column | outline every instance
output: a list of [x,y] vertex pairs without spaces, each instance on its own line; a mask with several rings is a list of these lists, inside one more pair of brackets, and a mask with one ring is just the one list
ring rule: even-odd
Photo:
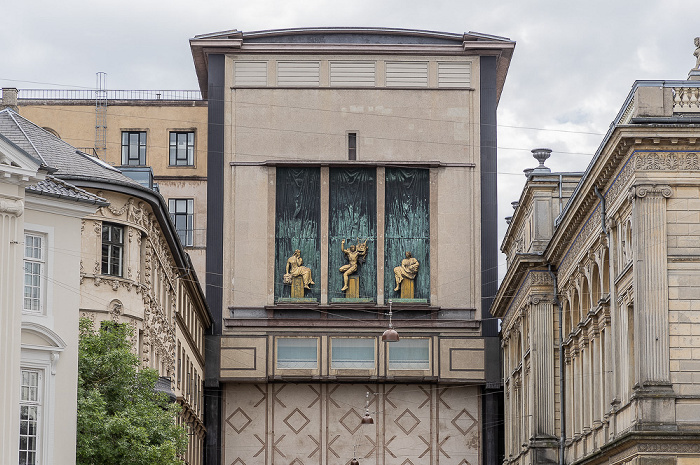
[[633,231],[635,310],[635,333],[638,338],[639,381],[642,385],[653,384],[670,384],[669,335],[668,306],[666,199],[673,193],[669,186],[655,185],[637,185],[630,188],[630,198],[633,203],[632,221]]
[[[0,340],[0,410],[0,446],[0,463],[17,463],[19,438],[19,386],[21,345],[22,273],[23,221],[21,217],[24,211],[23,201],[19,196],[0,195],[0,278]],[[20,187],[17,192],[25,190]]]

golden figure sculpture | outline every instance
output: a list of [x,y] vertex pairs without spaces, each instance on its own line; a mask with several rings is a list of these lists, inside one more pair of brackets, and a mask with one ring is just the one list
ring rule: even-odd
[[419,263],[416,258],[412,256],[411,252],[407,251],[405,253],[406,258],[402,260],[401,265],[394,268],[394,272],[395,276],[396,284],[394,291],[399,291],[400,285],[404,278],[415,279],[419,267]]
[[347,257],[349,263],[340,267],[339,270],[343,275],[344,281],[344,285],[340,291],[344,291],[348,289],[348,282],[349,276],[357,271],[358,267],[358,260],[363,259],[367,253],[367,240],[360,244],[358,239],[358,245],[351,245],[348,250],[344,248],[345,240],[342,240],[341,245],[341,250]]
[[288,284],[292,284],[292,278],[302,276],[304,288],[309,289],[309,285],[315,284],[312,279],[310,268],[303,266],[303,260],[300,255],[300,251],[298,248],[291,257],[287,260],[284,278],[284,282]]

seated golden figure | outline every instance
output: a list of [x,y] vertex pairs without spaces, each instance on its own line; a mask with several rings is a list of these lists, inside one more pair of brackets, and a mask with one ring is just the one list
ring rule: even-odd
[[400,287],[402,281],[406,278],[413,280],[416,276],[419,268],[419,263],[416,258],[412,256],[411,252],[407,251],[405,254],[406,258],[402,260],[401,265],[394,268],[394,272],[395,276],[396,284],[394,291],[399,291]]
[[303,265],[303,260],[300,255],[300,251],[298,248],[291,257],[287,260],[284,278],[285,284],[292,284],[292,278],[300,276],[303,280],[304,289],[310,289],[309,285],[315,284],[311,276],[311,269]]

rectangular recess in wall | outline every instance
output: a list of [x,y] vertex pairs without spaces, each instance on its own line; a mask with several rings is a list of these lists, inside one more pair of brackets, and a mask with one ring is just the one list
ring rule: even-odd
[[267,86],[267,61],[236,61],[234,64],[234,86]]
[[320,85],[320,62],[316,61],[285,61],[277,63],[277,86],[302,86],[311,87]]
[[357,87],[371,87],[375,86],[376,65],[374,61],[330,61],[330,86]]
[[428,62],[386,62],[386,87],[428,87]]
[[470,87],[471,69],[471,62],[438,62],[438,87],[448,88],[451,87]]

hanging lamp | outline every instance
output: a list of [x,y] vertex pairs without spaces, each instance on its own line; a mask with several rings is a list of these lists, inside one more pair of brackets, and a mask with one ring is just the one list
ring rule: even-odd
[[385,330],[382,336],[382,341],[387,342],[395,342],[399,341],[399,336],[397,332],[393,327],[392,318],[392,300],[388,300],[389,306],[389,329]]
[[361,424],[374,424],[373,418],[370,416],[369,409],[369,397],[370,393],[368,391],[366,394],[366,400],[365,413],[361,420]]
[[355,445],[354,444],[354,449],[353,458],[349,463],[349,465],[359,465],[359,462],[356,457],[356,450],[357,446]]

